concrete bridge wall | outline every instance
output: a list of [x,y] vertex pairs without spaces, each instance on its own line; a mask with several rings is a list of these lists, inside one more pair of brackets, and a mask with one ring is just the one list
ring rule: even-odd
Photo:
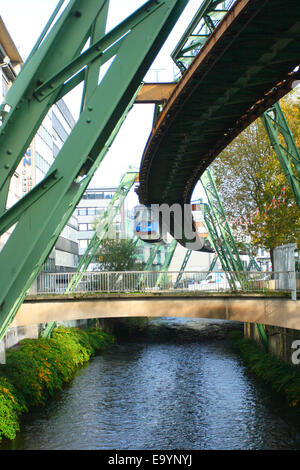
[[138,317],[144,316],[149,317],[182,317],[211,318],[271,325],[300,330],[300,300],[295,301],[285,298],[264,298],[258,297],[254,298],[244,297],[235,298],[225,297],[199,297],[193,296],[187,297],[165,296],[161,295],[157,297],[151,296],[147,297],[141,296],[107,296],[99,298],[94,296],[82,298],[54,298],[26,300],[22,305],[11,327],[56,321],[65,321],[95,318]]

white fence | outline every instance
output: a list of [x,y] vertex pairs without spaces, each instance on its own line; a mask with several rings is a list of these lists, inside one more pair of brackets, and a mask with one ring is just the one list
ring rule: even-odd
[[[112,292],[137,292],[178,291],[227,292],[242,292],[246,293],[257,292],[294,292],[296,284],[294,272],[284,271],[275,273],[271,272],[190,272],[134,271],[130,272],[85,272],[77,286],[70,290],[75,293]],[[74,277],[78,273],[41,273],[38,278],[37,294],[63,294]],[[297,283],[300,291],[300,272],[298,276]]]

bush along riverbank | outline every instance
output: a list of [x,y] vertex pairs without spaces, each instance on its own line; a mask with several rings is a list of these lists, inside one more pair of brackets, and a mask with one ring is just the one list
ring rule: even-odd
[[297,367],[282,361],[274,356],[264,351],[257,343],[252,340],[244,338],[242,333],[238,331],[233,331],[228,334],[228,339],[232,346],[240,355],[248,370],[257,376],[266,384],[270,386],[276,392],[285,398],[289,406],[293,408],[296,413],[300,415],[300,371]]
[[54,330],[51,339],[40,338],[35,340],[27,339],[21,341],[17,347],[6,351],[6,364],[0,366],[0,438],[14,439],[20,427],[19,422],[21,415],[33,407],[44,405],[54,392],[63,388],[64,384],[70,382],[79,366],[85,363],[95,354],[102,351],[114,343],[114,337],[96,328],[84,330],[75,328],[58,327]]

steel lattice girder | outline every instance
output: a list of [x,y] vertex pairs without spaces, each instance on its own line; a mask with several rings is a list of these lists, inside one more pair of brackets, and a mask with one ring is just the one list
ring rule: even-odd
[[176,249],[177,244],[177,240],[173,239],[169,246],[166,254],[165,257],[164,263],[161,270],[162,271],[164,272],[160,273],[155,284],[157,288],[163,281],[165,276],[165,272],[168,271],[170,265]]
[[203,175],[201,179],[202,184],[207,196],[211,211],[213,216],[217,222],[221,235],[226,247],[231,254],[230,261],[231,266],[233,271],[244,271],[244,266],[240,258],[237,246],[230,227],[228,223],[226,214],[214,181],[211,171],[207,170]]
[[213,176],[210,170],[207,170],[200,179],[208,199],[209,206],[205,206],[204,213],[205,222],[210,235],[210,240],[220,260],[223,270],[227,272],[232,272],[232,274],[227,274],[228,280],[232,288],[236,288],[236,281],[240,282],[242,287],[244,282],[240,273],[244,270],[244,266],[239,254],[238,248],[230,227],[227,220],[226,214],[224,210],[223,205],[216,187]]
[[152,266],[154,262],[156,256],[160,249],[161,249],[162,245],[161,243],[157,243],[152,249],[150,252],[149,256],[143,270],[144,271],[139,278],[138,287],[141,287],[145,281],[146,275],[147,277],[147,272],[152,270]]
[[181,71],[183,73],[191,62],[201,46],[203,46],[206,41],[215,28],[217,23],[224,17],[230,7],[233,3],[233,1],[215,0],[204,0],[192,20],[188,27],[185,31],[179,42],[171,55],[172,58]]
[[[298,149],[279,102],[278,102],[264,113],[261,118],[267,131],[271,144],[275,151],[287,180],[294,194],[298,206],[300,207],[300,153]],[[280,141],[280,135],[284,140],[283,144]]]
[[156,256],[160,249],[161,249],[162,245],[163,244],[156,244],[152,249],[150,252],[150,254],[144,268],[144,272],[145,271],[151,270],[153,264]]
[[[115,58],[100,84],[93,85],[85,95],[81,116],[50,169],[48,175],[53,172],[56,183],[49,188],[46,181],[39,189],[39,197],[21,213],[16,226],[0,255],[0,264],[6,267],[6,272],[0,272],[0,340],[4,335],[27,291],[50,252],[61,230],[74,209],[98,165],[98,158],[111,134],[116,127],[157,53],[189,0],[150,0],[116,28],[96,42],[97,56],[92,45],[89,51],[81,52],[89,36],[94,32],[96,23],[102,15],[106,17],[108,0],[71,0],[55,24],[35,50],[10,90],[2,108],[2,123],[0,135],[0,174],[1,208],[4,215],[9,181],[39,127],[50,108],[65,92],[64,88],[70,89],[70,80],[67,85],[63,81],[53,83],[51,79],[63,76],[66,81],[79,69],[100,57],[112,47]],[[80,71],[81,76],[72,82],[72,87],[81,79],[89,79]],[[41,90],[41,85],[49,83],[49,90]],[[119,39],[119,49],[115,46]]]
[[192,251],[193,250],[187,250],[187,252],[186,252],[181,266],[180,271],[177,277],[175,284],[175,288],[178,286],[181,280],[186,267],[191,255]]
[[229,261],[230,257],[230,252],[228,251],[226,246],[223,242],[222,237],[221,238],[216,221],[212,215],[209,204],[204,204],[203,211],[205,224],[209,233],[209,240],[215,251],[221,263],[222,268],[225,273],[231,289],[236,290],[236,287],[234,275],[229,273],[233,271]]

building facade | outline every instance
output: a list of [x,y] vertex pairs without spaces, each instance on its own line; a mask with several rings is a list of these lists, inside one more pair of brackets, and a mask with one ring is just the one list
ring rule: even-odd
[[[61,98],[52,108],[48,113],[38,131],[31,145],[31,155],[32,175],[33,183],[37,184],[44,178],[75,124],[75,121],[65,102]],[[50,272],[71,272],[75,271],[79,261],[78,244],[78,221],[76,217],[72,216],[58,238],[57,242],[43,268],[43,271]],[[26,183],[22,188],[25,192]]]
[[[100,220],[103,216],[115,193],[118,188],[114,187],[103,187],[101,188],[91,188],[87,189],[78,205],[74,214],[78,221],[78,233],[79,255],[83,255],[87,248],[95,232],[97,226]],[[111,232],[118,238],[122,238],[126,236],[125,215],[126,212],[124,203],[110,227]]]
[[[0,18],[0,93],[1,103],[3,102],[8,91],[20,70],[21,69],[22,59],[1,17]],[[8,194],[7,207],[10,207],[20,199],[22,195],[21,184],[22,168],[22,164],[20,164],[11,179],[10,189]],[[3,247],[11,233],[12,229],[11,229],[0,237],[0,250]]]

